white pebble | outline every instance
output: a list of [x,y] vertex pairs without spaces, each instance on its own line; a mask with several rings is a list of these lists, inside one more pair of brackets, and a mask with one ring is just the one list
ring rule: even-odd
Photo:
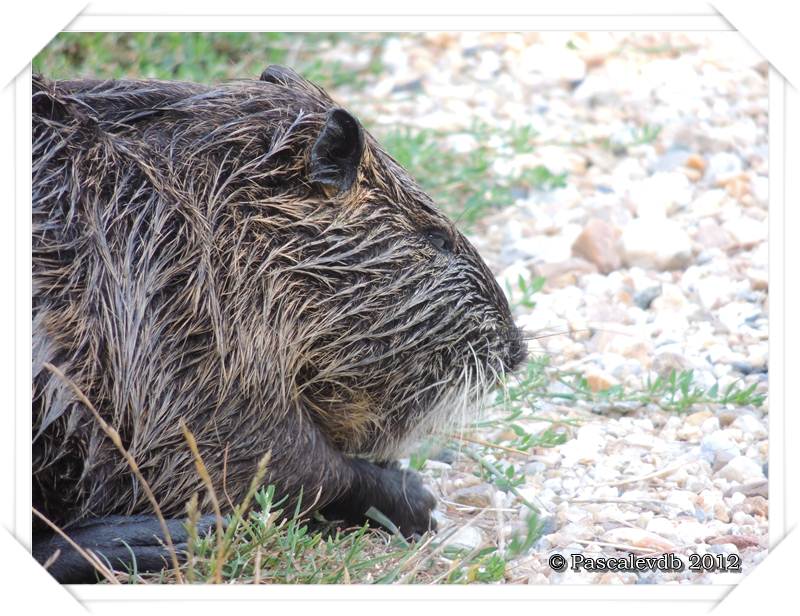
[[647,219],[633,219],[624,229],[621,238],[624,259],[627,265],[659,270],[679,269],[688,265],[692,252],[691,241],[686,231],[677,223],[670,220]]
[[721,469],[714,475],[739,483],[743,483],[764,478],[763,470],[760,464],[745,456],[737,456],[731,460]]
[[704,437],[701,443],[701,455],[704,455],[709,462],[713,463],[722,464],[726,463],[740,455],[740,449],[724,432],[718,431]]

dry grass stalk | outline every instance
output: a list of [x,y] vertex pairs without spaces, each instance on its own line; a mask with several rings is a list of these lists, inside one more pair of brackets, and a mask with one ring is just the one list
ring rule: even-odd
[[221,571],[224,554],[223,540],[224,536],[223,529],[223,519],[221,510],[214,486],[206,466],[201,457],[196,440],[183,419],[181,418],[179,422],[180,427],[192,453],[194,460],[196,469],[207,489],[208,495],[215,513],[216,523],[216,533],[217,547],[214,571],[214,583],[222,583]]

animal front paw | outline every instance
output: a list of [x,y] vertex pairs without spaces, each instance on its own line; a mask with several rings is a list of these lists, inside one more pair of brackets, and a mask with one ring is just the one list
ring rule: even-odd
[[384,469],[382,480],[385,492],[383,502],[374,505],[395,524],[403,536],[407,538],[415,538],[430,530],[436,530],[436,521],[431,515],[436,506],[436,499],[424,485],[419,475],[413,471],[394,469]]
[[[436,499],[424,486],[420,477],[416,472],[400,469],[392,465],[386,464],[380,466],[365,460],[355,459],[351,461],[354,477],[348,489],[333,502],[324,507],[321,512],[327,519],[338,519],[360,525],[366,520],[367,511],[371,508],[375,508],[393,523],[404,537],[412,539],[436,528],[436,522],[431,515],[436,506]],[[375,522],[374,518],[368,521]]]

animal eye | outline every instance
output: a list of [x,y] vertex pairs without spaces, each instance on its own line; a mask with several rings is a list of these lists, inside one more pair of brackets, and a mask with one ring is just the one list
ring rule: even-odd
[[452,242],[449,236],[444,232],[436,230],[430,230],[425,234],[428,241],[433,247],[442,252],[450,252],[452,249]]

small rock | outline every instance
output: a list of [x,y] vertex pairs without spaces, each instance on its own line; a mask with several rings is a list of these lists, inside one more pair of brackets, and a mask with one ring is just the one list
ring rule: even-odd
[[746,272],[751,284],[752,289],[756,291],[767,291],[769,284],[767,269],[755,268],[749,268]]
[[756,374],[762,374],[766,373],[766,367],[762,365],[763,366],[755,366],[747,362],[731,361],[731,367],[735,370],[745,375]]
[[748,413],[740,415],[732,424],[732,427],[740,429],[743,433],[752,435],[753,439],[762,439],[768,436],[767,428],[754,416]]
[[576,82],[582,80],[586,73],[586,66],[583,60],[575,53],[564,46],[560,47],[542,44],[536,44],[525,47],[519,57],[516,67],[517,76],[525,83],[537,84],[537,77],[546,81],[563,82]]
[[620,327],[614,331],[598,330],[592,337],[587,346],[588,350],[605,354],[607,359],[603,362],[606,369],[615,372],[621,366],[627,366],[628,360],[632,360],[645,366],[649,366],[653,352],[653,345],[642,332],[635,329],[626,330]]
[[720,213],[727,199],[727,195],[724,190],[716,189],[712,189],[702,193],[691,203],[690,208],[694,215],[698,216],[709,217],[714,216]]
[[730,503],[732,507],[743,504],[743,503],[746,498],[741,492],[735,491],[730,496]]
[[720,307],[716,312],[716,316],[722,325],[724,325],[730,333],[736,333],[761,316],[761,309],[757,306],[749,302],[732,301]]
[[755,219],[748,216],[743,216],[731,219],[723,224],[723,229],[730,234],[739,246],[743,248],[750,248],[761,242],[766,241],[768,230],[767,222]]
[[732,544],[739,550],[747,548],[760,546],[760,541],[757,537],[745,535],[722,535],[720,536],[716,536],[706,539],[705,542],[710,545],[719,545]]
[[707,165],[705,159],[701,156],[697,154],[690,154],[686,159],[684,163],[686,167],[697,170],[702,172],[706,169]]
[[701,442],[701,454],[704,455],[709,462],[719,465],[724,465],[740,455],[740,449],[724,432],[720,431],[707,435]]
[[768,517],[769,506],[767,499],[762,496],[753,496],[745,499],[744,503],[742,505],[744,513],[761,516],[765,518]]
[[742,510],[738,510],[733,513],[731,522],[735,525],[740,526],[753,526],[756,522],[755,518],[751,515],[746,513]]
[[637,266],[647,269],[665,270],[686,268],[691,258],[692,252],[691,243],[689,237],[682,227],[677,223],[668,219],[634,219],[624,229],[621,237],[624,261],[629,266]]
[[724,503],[723,496],[718,490],[708,489],[703,489],[698,496],[696,502],[697,506],[708,512],[712,511],[715,505]]
[[437,471],[441,472],[448,471],[452,468],[451,464],[435,460],[429,458],[424,461],[424,469],[427,471]]
[[764,478],[763,471],[761,465],[746,456],[737,456],[729,461],[726,465],[715,474],[715,476],[742,483]]
[[574,256],[582,257],[595,264],[601,272],[606,273],[619,269],[621,265],[621,259],[617,249],[617,245],[620,235],[620,230],[599,218],[592,218],[587,223],[580,234],[572,245],[572,252]]
[[674,490],[669,492],[665,502],[671,505],[677,510],[681,512],[686,512],[693,513],[695,509],[695,505],[697,501],[697,495],[684,490]]
[[691,442],[699,440],[703,434],[699,427],[687,424],[681,426],[676,433],[677,440]]
[[765,206],[768,204],[769,190],[769,178],[758,174],[752,181],[752,191],[753,195],[759,203]]
[[693,237],[694,241],[705,249],[716,248],[724,252],[729,250],[736,245],[736,242],[730,233],[712,218],[705,218],[701,220]]
[[652,167],[653,172],[671,172],[679,169],[684,166],[688,166],[687,161],[692,156],[687,150],[680,148],[676,148],[667,151],[656,160]]
[[663,220],[670,214],[689,203],[691,198],[691,185],[685,174],[680,172],[658,172],[631,185],[628,194],[628,200],[640,218]]
[[712,434],[720,429],[720,423],[717,417],[710,417],[701,424],[701,432],[704,434]]
[[688,179],[693,182],[697,182],[701,180],[703,176],[703,172],[695,169],[690,168],[686,168],[685,173]]
[[705,420],[712,417],[713,415],[710,411],[706,410],[693,413],[685,417],[685,422],[692,425],[699,426],[703,424]]
[[648,310],[653,302],[662,292],[662,287],[660,286],[655,286],[649,287],[638,292],[634,296],[634,303],[643,310]]
[[582,258],[571,258],[566,260],[554,263],[550,262],[546,262],[536,265],[534,269],[537,276],[545,277],[547,289],[558,289],[575,285],[580,277],[587,274],[594,274],[598,272],[598,268],[592,263]]
[[637,528],[621,527],[605,532],[601,539],[611,543],[623,544],[663,552],[673,552],[677,550],[677,546],[671,542],[656,534]]
[[539,461],[535,461],[529,463],[525,465],[525,473],[528,475],[534,475],[542,473],[546,471],[547,467],[545,463]]
[[733,554],[738,555],[739,551],[736,545],[732,543],[720,543],[709,546],[708,553],[714,554],[729,555]]
[[728,278],[721,276],[708,276],[696,281],[695,285],[695,289],[701,305],[708,311],[713,310],[731,298],[736,289],[735,283]]
[[652,308],[657,312],[662,312],[677,313],[681,314],[690,312],[692,309],[692,305],[679,287],[673,284],[663,284],[661,290],[661,294],[652,302]]
[[435,451],[430,455],[429,460],[433,460],[447,465],[452,465],[459,455],[451,449],[443,447]]
[[724,523],[730,523],[730,512],[725,505],[720,503],[715,505],[713,509],[714,517],[715,519]]
[[585,377],[588,385],[593,392],[598,392],[605,391],[611,388],[611,387],[619,384],[618,380],[609,374],[596,369],[592,369],[585,372]]
[[511,244],[503,246],[501,256],[505,262],[511,262],[521,259],[529,259],[546,262],[554,262],[565,261],[571,257],[571,246],[581,229],[576,225],[566,225],[559,235],[551,236],[522,238]]
[[722,522],[730,522],[730,514],[723,498],[719,490],[707,490],[703,489],[697,497],[696,505],[704,512],[706,518],[711,517]]
[[479,508],[487,508],[492,506],[492,501],[494,494],[494,490],[489,486],[485,484],[473,486],[457,489],[449,495],[451,501],[464,505]]
[[[566,492],[575,493],[580,485],[579,479],[572,477],[565,477],[562,481],[562,489]],[[568,511],[568,519],[583,520],[587,514],[581,511]]]
[[766,498],[768,498],[768,482],[766,479],[762,479],[729,488],[724,495],[731,497],[735,494],[739,494],[744,497],[759,496]]
[[742,172],[743,166],[742,160],[737,155],[727,152],[719,152],[710,158],[706,175],[712,185],[717,185],[728,180]]
[[706,536],[708,532],[708,527],[704,524],[692,519],[681,518],[677,524],[675,532],[678,538],[678,543],[690,545],[702,541],[702,538]]
[[472,526],[468,526],[459,529],[452,535],[444,540],[444,545],[453,548],[467,550],[474,550],[481,546],[484,540],[483,534],[481,530]]
[[675,532],[676,524],[671,520],[660,517],[655,517],[648,521],[646,526],[646,530],[651,533],[664,537],[672,539],[678,538]]
[[592,463],[597,461],[607,441],[607,436],[602,427],[595,424],[587,424],[578,429],[576,438],[570,440],[559,448],[560,452],[563,457],[562,465],[569,466],[578,463]]
[[750,193],[751,185],[746,174],[742,174],[720,182],[717,184],[725,187],[727,193],[736,200],[741,202],[746,199],[750,202]]
[[685,356],[670,352],[660,352],[653,358],[652,365],[652,370],[656,372],[659,376],[667,377],[673,372],[680,372],[691,368],[691,362]]
[[546,488],[557,492],[561,491],[562,483],[561,478],[557,477],[547,478],[543,483],[543,486]]
[[501,67],[502,66],[500,56],[495,52],[491,50],[481,50],[479,57],[479,63],[473,73],[474,78],[483,81],[490,80]]

